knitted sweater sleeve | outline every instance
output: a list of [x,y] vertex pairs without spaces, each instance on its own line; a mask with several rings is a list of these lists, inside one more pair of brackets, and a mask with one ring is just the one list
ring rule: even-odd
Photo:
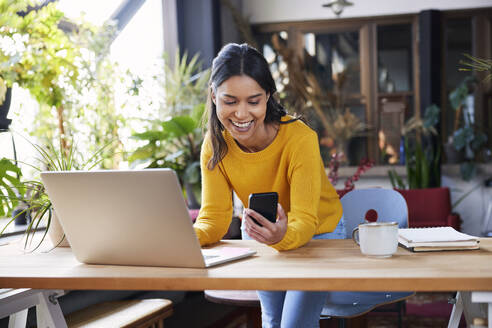
[[288,178],[290,181],[290,193],[291,203],[290,210],[287,214],[288,218],[288,227],[284,238],[279,242],[271,246],[277,250],[285,250],[294,249],[304,245],[311,239],[315,233],[318,226],[318,213],[321,190],[321,174],[320,165],[322,165],[317,135],[313,132],[305,135],[298,139],[293,146],[290,158],[288,173]]
[[212,148],[209,138],[206,138],[202,145],[201,154],[202,195],[202,205],[199,214],[195,223],[194,228],[201,245],[205,245],[218,242],[226,234],[232,219],[232,189],[224,173],[220,163],[211,170],[207,167],[209,159],[212,157]]

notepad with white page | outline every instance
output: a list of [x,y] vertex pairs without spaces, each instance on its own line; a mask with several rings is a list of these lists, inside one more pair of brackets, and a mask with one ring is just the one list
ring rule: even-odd
[[456,231],[453,227],[432,227],[430,228],[406,228],[398,230],[399,238],[398,238],[400,245],[413,251],[427,251],[450,250],[456,250],[479,249],[479,240],[477,237]]

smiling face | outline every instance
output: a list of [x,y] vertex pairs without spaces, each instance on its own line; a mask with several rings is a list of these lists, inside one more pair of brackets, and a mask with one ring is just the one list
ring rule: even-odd
[[265,125],[265,119],[269,94],[251,77],[244,75],[230,77],[225,81],[212,92],[212,99],[216,107],[217,116],[219,120],[224,127],[245,151],[258,151],[267,147],[275,137],[276,130],[271,127]]

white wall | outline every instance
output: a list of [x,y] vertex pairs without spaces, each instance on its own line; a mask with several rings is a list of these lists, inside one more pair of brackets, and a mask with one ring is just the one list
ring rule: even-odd
[[[245,0],[242,7],[244,15],[249,18],[251,23],[257,23],[310,20],[331,19],[336,18],[331,9],[322,7],[322,4],[330,2],[327,0]],[[342,18],[389,15],[417,13],[423,10],[433,9],[444,10],[449,10],[484,7],[492,7],[492,0],[350,0],[355,5],[345,8],[340,17]]]

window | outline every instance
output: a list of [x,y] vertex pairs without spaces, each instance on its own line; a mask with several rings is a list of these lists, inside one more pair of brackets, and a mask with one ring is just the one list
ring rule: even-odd
[[[444,44],[445,44],[443,57],[444,59],[444,79],[443,92],[445,97],[443,107],[443,122],[442,126],[444,142],[452,135],[455,129],[456,119],[455,111],[449,101],[449,95],[466,77],[471,75],[471,72],[467,72],[459,71],[460,61],[464,59],[463,54],[472,54],[472,22],[471,18],[450,18],[445,21],[444,36]],[[473,102],[473,96],[471,96],[470,101]]]
[[[400,132],[404,122],[414,113],[414,64],[415,38],[413,34],[415,21],[412,15],[404,18],[373,21],[350,20],[341,24],[337,21],[331,21],[311,23],[279,24],[276,31],[274,25],[257,28],[257,39],[263,40],[262,49],[267,58],[272,51],[278,55],[278,50],[268,40],[281,31],[286,35],[281,43],[291,51],[282,51],[280,58],[296,55],[301,59],[302,69],[300,73],[304,75],[304,86],[309,94],[317,94],[322,114],[317,110],[310,99],[304,99],[302,106],[308,110],[299,108],[299,96],[282,98],[291,111],[293,107],[304,116],[319,135],[321,152],[325,162],[328,162],[331,154],[342,151],[346,154],[346,164],[357,166],[362,158],[370,158],[381,164],[399,164]],[[277,59],[271,68],[275,77],[277,69],[284,70]],[[289,72],[283,72],[291,85],[293,81]],[[295,86],[283,85],[282,89],[299,89]],[[264,48],[268,43],[268,54]]]
[[97,25],[101,25],[107,20],[108,20],[122,2],[122,0],[106,0],[104,1],[94,0],[76,1],[70,0],[58,0],[58,4],[57,6],[60,10],[64,12],[66,16],[70,19],[74,19],[78,18],[82,16],[87,20],[93,24]]
[[383,25],[377,27],[378,71],[378,89],[380,93],[407,92],[413,90],[412,71],[413,73],[412,60],[412,39],[411,24],[402,24],[400,25]]
[[[366,154],[365,144],[363,136],[364,130],[363,126],[359,124],[366,121],[365,112],[366,108],[361,102],[360,45],[358,29],[350,31],[331,32],[309,32],[304,34],[305,64],[306,69],[314,75],[321,88],[327,95],[326,102],[323,107],[326,112],[331,113],[327,115],[332,123],[332,127],[319,130],[321,142],[320,146],[325,162],[329,161],[330,155],[337,151],[344,151],[347,164],[356,165]],[[342,125],[353,126],[343,130]],[[332,133],[327,132],[330,128],[336,130]]]
[[[145,106],[144,110],[138,110],[136,105],[127,106],[124,110],[120,110],[128,97],[125,98],[126,88],[115,88],[115,92],[120,93],[115,96],[116,105],[125,117],[134,117],[143,116],[148,118],[151,112],[156,114],[159,101],[163,96],[161,92],[151,88],[147,84],[153,83],[151,75],[156,73],[156,63],[163,53],[163,37],[162,0],[147,0],[139,7],[132,8],[137,10],[123,30],[118,34],[111,47],[111,59],[119,65],[121,71],[131,70],[133,74],[143,78],[143,85],[146,93],[151,93],[154,101],[154,106]],[[100,26],[114,15],[124,0],[108,0],[104,1],[92,0],[83,1],[59,0],[57,6],[70,19],[76,21],[81,18],[95,25]],[[36,114],[38,110],[38,103],[30,98],[28,91],[16,88],[12,94],[12,102],[10,108],[9,115],[12,120],[11,130],[23,133],[32,131],[31,127],[36,120]],[[19,159],[24,160],[33,154],[32,146],[22,138],[15,136],[15,142]],[[14,157],[10,134],[2,133],[0,137],[0,149],[1,155],[10,158]],[[121,131],[121,137],[128,137],[132,131],[127,128]],[[162,64],[158,64],[157,68],[162,68]]]
[[378,69],[377,82],[378,84],[377,123],[379,162],[385,164],[396,164],[404,162],[400,152],[401,140],[401,131],[406,120],[410,117],[413,112],[413,69],[412,24],[402,24],[392,25],[381,25],[377,26],[377,61]]
[[[425,112],[421,106],[419,42],[417,33],[419,29],[419,14],[303,22],[261,24],[254,27],[258,37],[267,40],[280,31],[287,35],[282,41],[291,51],[283,51],[289,56],[296,55],[301,58],[303,73],[312,74],[318,82],[321,92],[327,96],[343,94],[343,108],[348,108],[352,114],[366,124],[365,132],[351,138],[345,148],[349,155],[349,165],[357,165],[360,158],[367,157],[379,164],[401,164],[405,161],[400,153],[402,127],[413,116]],[[455,113],[448,100],[449,93],[458,86],[465,77],[476,73],[458,71],[465,53],[482,58],[492,58],[492,13],[489,7],[485,9],[442,12],[442,48],[440,42],[432,51],[433,56],[442,49],[442,66],[436,66],[441,73],[441,114],[440,135],[444,144],[454,131]],[[479,129],[488,135],[488,146],[492,145],[492,82],[485,83],[481,81],[468,99],[473,109],[473,118]],[[306,111],[303,116],[312,118],[311,125],[318,132],[325,161],[337,147],[337,141],[328,141],[319,115]],[[323,104],[322,109],[325,116],[329,116],[330,105]],[[268,51],[275,54],[276,50],[270,41]],[[337,84],[342,76],[344,80],[342,89]],[[492,159],[492,154],[489,150],[484,159]],[[277,63],[275,67],[282,70],[286,67]],[[290,105],[286,96],[288,109],[299,108]],[[282,72],[288,77],[287,81],[292,82],[288,72]],[[485,75],[476,74],[480,81]],[[337,102],[336,96],[331,105]],[[293,99],[298,101],[300,96]],[[280,60],[288,62],[286,58]],[[289,86],[283,85],[287,90]]]

